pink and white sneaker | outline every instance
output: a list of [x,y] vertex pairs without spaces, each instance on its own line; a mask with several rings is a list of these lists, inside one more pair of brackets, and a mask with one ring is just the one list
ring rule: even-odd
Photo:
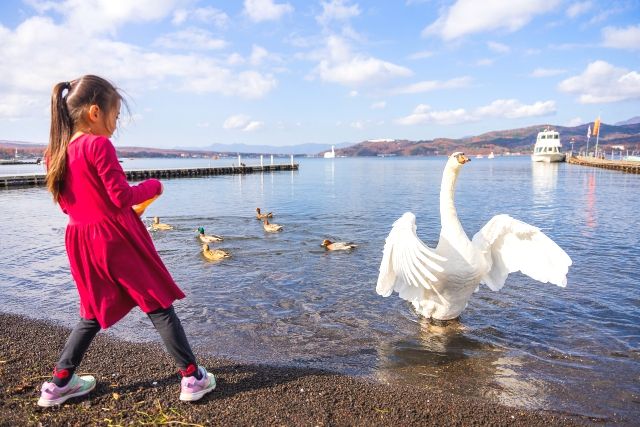
[[92,376],[88,375],[79,377],[74,373],[67,386],[59,387],[51,382],[44,382],[41,388],[41,395],[37,403],[40,407],[49,407],[62,404],[67,400],[71,398],[86,395],[96,387],[96,379]]
[[179,398],[182,401],[196,401],[200,399],[205,395],[215,389],[216,385],[215,377],[212,373],[208,373],[205,368],[200,366],[198,368],[202,374],[202,378],[198,381],[195,376],[183,377],[181,381],[181,392]]

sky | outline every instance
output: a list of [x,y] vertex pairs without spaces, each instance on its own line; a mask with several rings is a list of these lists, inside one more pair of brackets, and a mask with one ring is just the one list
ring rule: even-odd
[[571,126],[591,122],[599,116],[609,125],[640,115],[640,0],[372,0],[242,0],[224,1],[170,0],[5,0],[0,3],[0,139],[44,143],[48,140],[51,89],[55,83],[92,73],[106,78],[122,90],[130,107],[130,114],[124,114],[114,141],[120,145],[167,148],[192,147],[237,143],[282,146],[310,143],[334,144],[379,139],[425,140],[440,137],[457,138],[491,131],[545,124]]

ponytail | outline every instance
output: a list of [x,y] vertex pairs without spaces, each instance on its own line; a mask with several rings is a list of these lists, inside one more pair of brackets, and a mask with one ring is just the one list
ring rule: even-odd
[[71,83],[67,82],[62,82],[55,85],[53,89],[51,101],[51,124],[50,129],[49,144],[45,153],[47,169],[46,182],[48,190],[52,193],[54,201],[57,203],[63,186],[66,169],[67,148],[73,128],[73,122],[69,114],[66,102],[66,96],[63,96],[63,92],[67,90],[67,96],[71,88]]

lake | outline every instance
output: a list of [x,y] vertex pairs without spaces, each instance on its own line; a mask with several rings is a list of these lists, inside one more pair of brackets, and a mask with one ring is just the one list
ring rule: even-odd
[[[175,305],[196,352],[231,358],[238,361],[315,367],[425,389],[441,383],[451,391],[519,407],[546,409],[603,418],[640,419],[640,292],[636,275],[640,264],[640,247],[637,216],[640,209],[640,176],[567,164],[533,164],[527,156],[475,160],[464,166],[457,183],[456,204],[461,222],[470,238],[495,214],[505,213],[540,228],[573,258],[566,289],[539,283],[519,273],[510,275],[500,293],[481,286],[458,322],[441,328],[423,320],[397,294],[385,299],[374,293],[384,242],[393,222],[408,210],[417,216],[418,235],[433,248],[439,236],[439,188],[445,157],[407,158],[369,158],[300,159],[300,171],[166,180],[164,195],[148,208],[144,221],[155,215],[176,228],[169,232],[151,232],[159,254],[188,297]],[[44,188],[0,189],[0,245],[0,296],[3,311],[47,319],[72,327],[78,316],[77,292],[70,276],[64,246],[65,219]],[[157,341],[149,320],[136,310],[109,331],[117,336],[138,341]],[[204,160],[124,159],[124,168],[227,166],[238,159]],[[216,246],[230,251],[233,257],[214,264],[202,259],[195,229],[200,226],[226,239]],[[275,212],[274,222],[284,225],[283,233],[267,234],[254,216],[256,207]],[[325,239],[357,242],[358,248],[348,253],[326,252],[319,244]],[[41,172],[27,167],[18,172]],[[249,166],[258,160],[242,159]]]

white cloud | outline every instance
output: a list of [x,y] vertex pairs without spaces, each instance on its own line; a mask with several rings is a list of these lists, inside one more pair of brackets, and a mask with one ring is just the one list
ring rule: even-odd
[[183,9],[174,10],[172,22],[175,25],[180,25],[190,19],[201,23],[210,24],[218,28],[222,29],[227,27],[229,22],[229,18],[227,14],[213,7],[204,7],[191,10]]
[[475,64],[478,66],[489,66],[493,64],[494,62],[494,60],[489,58],[483,58],[478,60],[477,60]]
[[534,70],[530,75],[531,77],[538,78],[554,76],[561,74],[566,73],[566,70],[562,69],[555,69],[541,68],[539,67]]
[[276,3],[272,0],[244,0],[244,11],[253,22],[260,22],[274,20],[279,20],[284,15],[293,12],[294,8],[288,3]]
[[365,125],[362,121],[355,121],[349,124],[353,128],[360,130],[364,129]]
[[249,132],[257,130],[263,127],[264,123],[261,121],[254,121],[248,116],[243,114],[239,114],[228,117],[223,124],[223,128],[229,130],[240,130],[245,132]]
[[640,98],[640,72],[614,66],[602,60],[598,60],[589,64],[582,74],[563,80],[558,86],[558,90],[578,95],[579,103],[586,104],[615,102]]
[[174,49],[199,50],[215,50],[224,48],[227,44],[226,41],[212,37],[211,33],[205,30],[197,28],[190,28],[188,29],[164,35],[158,38],[154,43],[154,45]]
[[[211,56],[203,56],[197,53],[176,54],[163,53],[131,44],[113,40],[108,34],[98,34],[92,29],[88,34],[81,28],[76,28],[65,21],[56,24],[50,17],[36,16],[27,19],[12,30],[0,26],[0,96],[3,100],[3,116],[7,117],[22,114],[20,104],[27,105],[20,97],[43,100],[46,106],[53,85],[57,82],[66,81],[97,70],[123,88],[134,87],[142,90],[163,87],[173,90],[254,98],[263,97],[277,85],[277,81],[272,75],[250,70],[232,70]],[[207,34],[191,32],[192,36],[202,36]],[[74,55],[69,52],[82,52],[82,55]],[[69,15],[73,15],[73,11],[68,11]],[[37,113],[32,111],[31,116]]]
[[359,15],[361,11],[358,4],[349,5],[349,0],[332,0],[329,2],[322,2],[323,11],[321,15],[316,16],[316,21],[322,25],[326,25],[333,20],[344,21]]
[[444,89],[450,89],[468,87],[473,79],[465,75],[464,77],[459,77],[444,81],[435,80],[423,81],[405,86],[394,89],[390,92],[393,94],[412,94]]
[[325,52],[321,54],[322,58],[314,71],[323,81],[342,84],[348,86],[370,84],[398,77],[404,77],[412,75],[411,70],[383,60],[361,54],[353,54],[348,44],[342,38],[335,36],[330,36],[327,41],[327,47]]
[[15,93],[4,93],[0,90],[0,119],[17,120],[28,116],[32,116],[35,110],[44,105],[48,105],[50,102],[45,95],[39,96],[27,95]]
[[512,99],[504,100],[500,99],[494,101],[489,105],[476,108],[472,113],[463,108],[448,110],[437,111],[432,109],[429,105],[423,104],[419,104],[410,115],[394,120],[395,123],[401,125],[415,125],[428,123],[432,123],[444,125],[449,125],[481,120],[485,118],[493,117],[504,118],[518,118],[549,115],[556,112],[554,101],[541,101],[528,105],[523,104],[516,100]]
[[252,65],[259,65],[263,60],[269,56],[269,55],[268,51],[264,48],[262,47],[257,45],[253,45],[252,48],[252,52],[249,61]]
[[423,30],[422,36],[436,35],[445,40],[453,40],[470,34],[502,29],[512,32],[522,28],[537,15],[542,14],[554,9],[558,4],[560,0],[512,0],[508,2],[501,0],[487,0],[483,1],[471,0],[457,0],[452,6],[445,10],[437,20]]
[[581,117],[575,117],[568,121],[566,125],[567,127],[571,127],[578,126],[584,123],[585,123],[582,119]]
[[578,2],[574,3],[569,6],[566,11],[566,15],[571,18],[575,18],[577,16],[585,13],[591,9],[593,5],[593,2],[589,0],[590,1],[586,1]]
[[424,51],[415,52],[407,57],[412,60],[424,59],[433,56],[433,52],[431,51],[424,50]]
[[489,49],[494,52],[499,53],[506,53],[510,52],[510,47],[504,44],[496,42],[491,41],[487,43]]
[[348,95],[350,96],[348,97],[357,97],[359,94],[357,90],[351,90]]
[[386,106],[386,102],[384,101],[379,101],[372,104],[371,104],[370,108],[373,109],[384,109]]
[[93,0],[68,0],[58,3],[37,0],[32,3],[42,11],[53,10],[64,16],[69,27],[87,34],[94,34],[106,32],[113,32],[121,25],[132,22],[140,22],[157,21],[166,17],[178,6],[185,2],[184,0],[147,0],[125,1]]
[[603,40],[603,46],[607,47],[632,50],[636,50],[640,49],[640,25],[635,26],[630,26],[625,28],[607,27],[602,30]]
[[494,101],[489,105],[477,108],[474,112],[474,116],[479,118],[492,117],[500,117],[512,119],[518,118],[544,116],[552,114],[556,112],[555,101],[539,101],[529,105],[525,105],[514,99],[500,99]]

